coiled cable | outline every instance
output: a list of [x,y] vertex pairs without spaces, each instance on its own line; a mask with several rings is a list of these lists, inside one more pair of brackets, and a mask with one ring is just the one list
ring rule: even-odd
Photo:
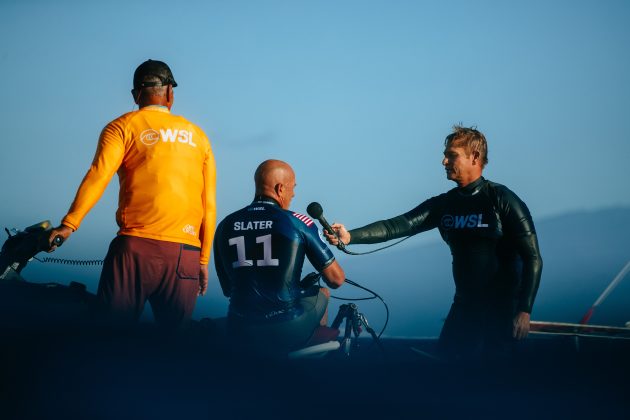
[[51,263],[67,265],[80,266],[89,266],[102,265],[104,260],[82,260],[66,259],[49,257],[45,257],[41,259],[36,257],[32,257],[36,260],[42,263]]

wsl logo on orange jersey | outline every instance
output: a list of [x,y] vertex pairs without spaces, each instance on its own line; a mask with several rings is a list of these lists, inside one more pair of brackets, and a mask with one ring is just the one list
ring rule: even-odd
[[142,132],[140,136],[140,141],[144,144],[148,146],[152,146],[160,140],[160,133],[155,130],[151,129],[147,129]]
[[190,235],[196,236],[195,226],[188,224],[183,227],[182,231]]
[[179,143],[186,144],[192,147],[198,146],[193,141],[193,132],[188,130],[170,129],[162,129],[158,130],[150,129],[146,129],[140,135],[140,141],[147,146],[152,146],[159,142],[170,143],[178,142]]

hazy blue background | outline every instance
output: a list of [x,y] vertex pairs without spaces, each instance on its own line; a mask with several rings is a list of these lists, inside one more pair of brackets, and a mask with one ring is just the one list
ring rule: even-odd
[[[149,58],[167,61],[178,82],[173,110],[200,125],[210,137],[218,166],[218,218],[246,204],[253,195],[252,173],[259,162],[273,156],[293,164],[299,178],[293,209],[303,212],[310,201],[322,202],[327,218],[353,227],[402,213],[426,198],[451,188],[440,164],[444,138],[456,122],[477,126],[488,138],[490,149],[486,177],[509,186],[526,201],[536,221],[549,236],[540,238],[546,265],[537,311],[547,318],[573,318],[573,312],[564,310],[565,291],[576,287],[565,268],[575,264],[575,238],[567,241],[557,222],[580,214],[588,224],[614,209],[622,214],[630,205],[628,182],[630,95],[630,1],[542,1],[516,2],[486,1],[277,1],[121,2],[0,0],[0,75],[2,80],[0,162],[1,195],[0,226],[21,228],[47,218],[57,224],[67,210],[92,159],[99,132],[107,122],[132,109],[131,80],[136,65]],[[452,290],[447,249],[433,232],[412,239],[380,256],[342,259],[349,277],[372,287],[391,303],[393,334],[435,334],[449,306]],[[63,258],[102,259],[116,230],[117,179],[113,180],[100,202],[85,219],[80,230],[54,255]],[[622,237],[614,243],[603,239],[589,265],[605,267],[583,276],[579,287],[588,291],[574,306],[587,308],[630,256]],[[32,263],[23,274],[31,281],[82,281],[95,292],[99,270]],[[223,315],[226,305],[215,281],[196,309],[197,317]],[[380,320],[379,309],[366,305],[368,317]],[[628,219],[621,215],[615,223],[627,228]]]

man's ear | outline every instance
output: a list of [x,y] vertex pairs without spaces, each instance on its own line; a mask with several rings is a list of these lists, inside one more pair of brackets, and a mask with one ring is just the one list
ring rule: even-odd
[[134,100],[134,103],[137,104],[139,103],[139,99],[141,92],[141,91],[134,89],[132,89],[131,92],[132,96]]
[[173,104],[174,100],[174,95],[173,86],[169,84],[167,87],[166,96],[167,102],[167,106],[169,109],[170,110]]
[[479,165],[480,163],[480,153],[477,151],[473,151],[472,154],[473,159],[472,160],[473,165]]
[[281,197],[283,192],[284,192],[284,186],[282,183],[278,183],[274,185],[274,192],[275,192],[277,197]]
[[284,204],[284,185],[280,183],[278,183],[274,185],[274,191],[276,195],[276,199],[283,208]]

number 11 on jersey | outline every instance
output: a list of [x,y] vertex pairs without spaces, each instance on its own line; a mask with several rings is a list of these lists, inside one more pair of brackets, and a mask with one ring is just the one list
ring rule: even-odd
[[[263,260],[256,260],[256,266],[262,267],[265,266],[279,266],[279,260],[272,258],[272,238],[271,234],[256,237],[256,243],[262,244],[263,248]],[[233,268],[248,267],[254,266],[254,261],[246,259],[245,236],[240,236],[229,239],[228,244],[236,246],[237,253],[237,260],[232,263]]]

